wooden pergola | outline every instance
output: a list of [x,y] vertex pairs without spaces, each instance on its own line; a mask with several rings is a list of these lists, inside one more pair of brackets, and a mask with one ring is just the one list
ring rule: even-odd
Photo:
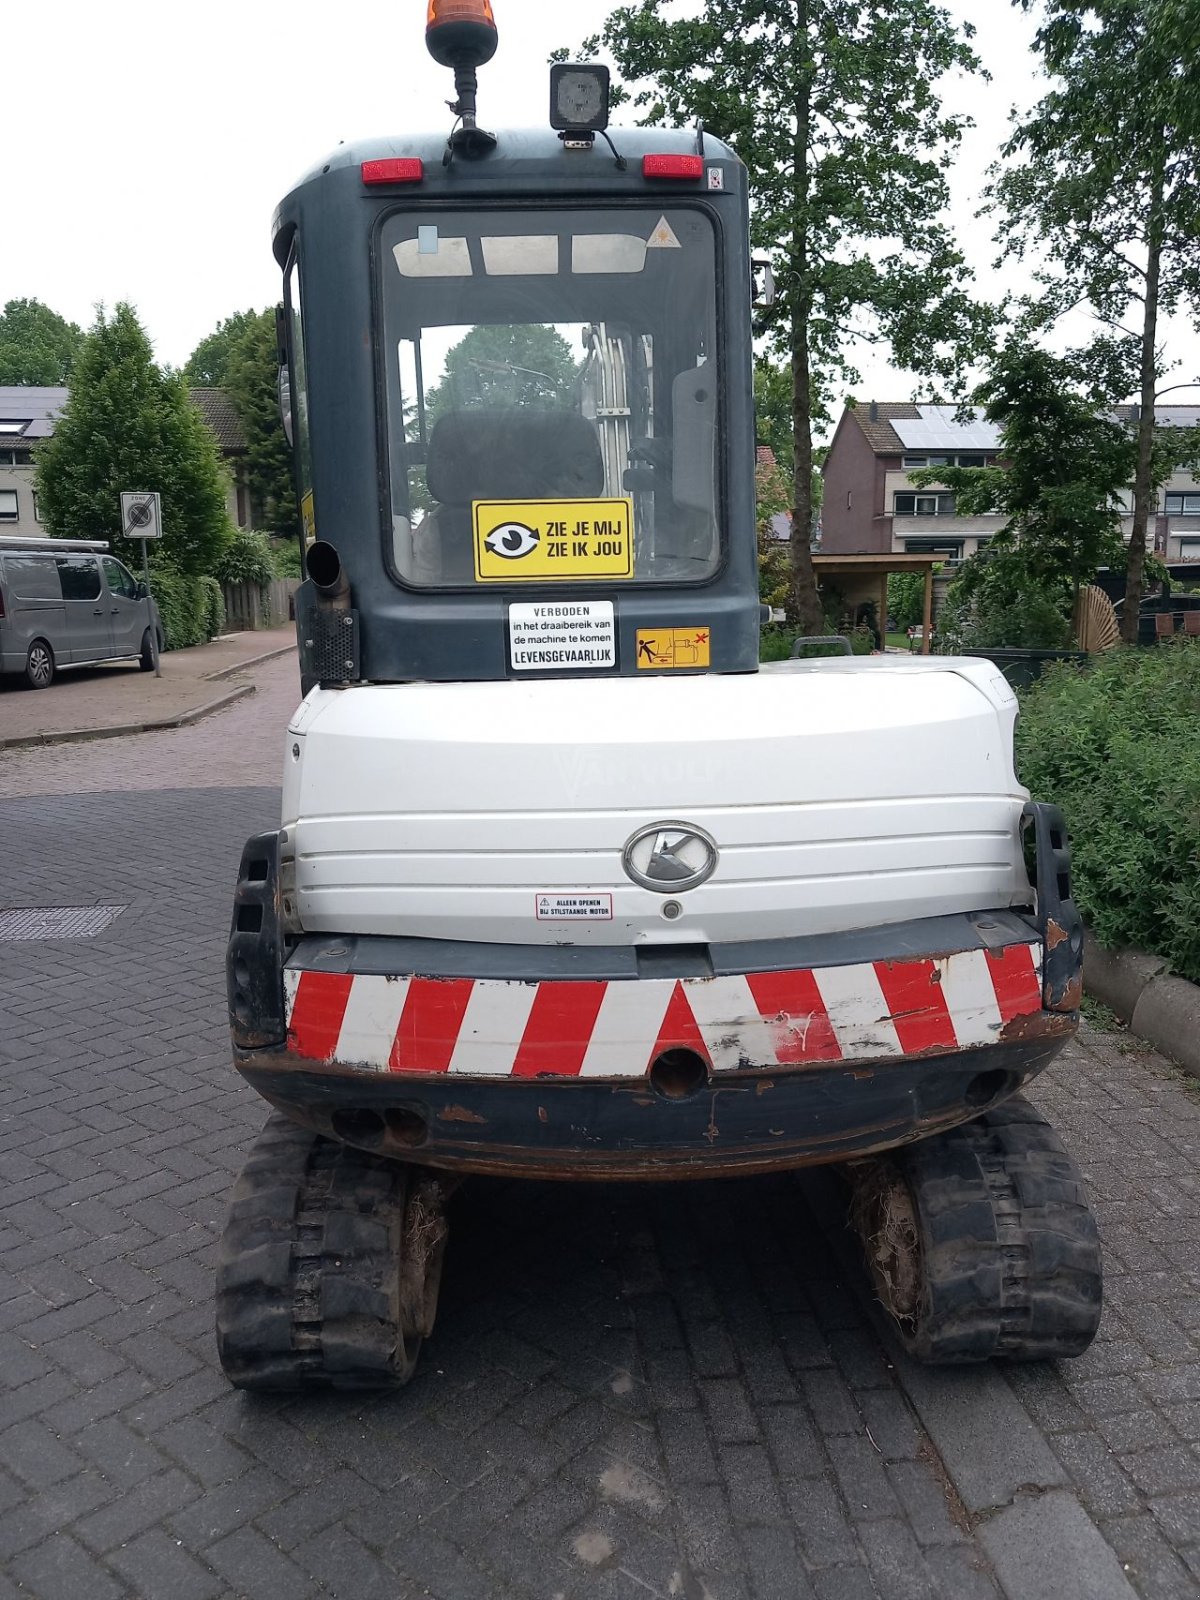
[[887,578],[891,573],[922,572],[924,576],[923,630],[921,654],[930,654],[932,631],[933,570],[945,562],[945,555],[934,553],[894,553],[881,552],[864,554],[836,554],[814,553],[812,559],[818,582],[841,580],[840,587],[848,588],[847,580],[853,580],[853,586],[859,593],[852,599],[847,595],[847,604],[861,604],[866,600],[876,600],[881,634],[886,638],[888,609],[887,598]]

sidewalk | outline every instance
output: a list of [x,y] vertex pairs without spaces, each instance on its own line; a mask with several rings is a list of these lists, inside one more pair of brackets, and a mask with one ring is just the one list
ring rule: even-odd
[[120,735],[186,724],[254,692],[254,685],[247,673],[255,664],[295,649],[295,627],[290,623],[284,627],[225,635],[205,645],[163,655],[161,679],[140,671],[135,663],[122,662],[63,672],[47,690],[31,691],[16,679],[0,678],[0,749]]

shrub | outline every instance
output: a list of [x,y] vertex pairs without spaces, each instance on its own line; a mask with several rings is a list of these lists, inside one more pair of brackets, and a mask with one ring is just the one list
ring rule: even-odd
[[205,640],[210,640],[224,632],[226,620],[226,612],[221,585],[213,577],[205,576],[198,580],[201,591],[203,617],[202,623]]
[[1068,665],[1052,666],[1024,696],[1017,737],[1018,771],[1035,798],[1062,806],[1072,835],[1076,899],[1100,942],[1111,947],[1136,947],[1164,956],[1180,974],[1200,981],[1200,919],[1196,914],[1200,869],[1200,644],[1183,639],[1151,649],[1121,648],[1100,655],[1086,673]]
[[270,540],[265,533],[239,530],[232,536],[214,565],[214,575],[219,582],[232,584],[249,583],[264,587],[275,577]]
[[183,649],[206,642],[225,629],[225,610],[220,585],[211,577],[198,577],[180,573],[171,565],[163,563],[152,568],[151,585],[161,621],[167,650]]
[[186,648],[204,641],[204,610],[202,592],[197,579],[180,573],[173,567],[163,564],[154,566],[151,576],[151,587],[160,616],[167,650]]
[[295,536],[287,538],[276,538],[271,540],[271,558],[275,577],[282,579],[302,579],[304,575],[299,540]]
[[947,592],[937,627],[939,649],[944,653],[958,653],[965,649],[1012,648],[1067,648],[1072,643],[1072,625],[1063,610],[1062,597],[1033,575],[1022,570],[1015,560],[1000,561],[987,552],[979,552],[965,562]]

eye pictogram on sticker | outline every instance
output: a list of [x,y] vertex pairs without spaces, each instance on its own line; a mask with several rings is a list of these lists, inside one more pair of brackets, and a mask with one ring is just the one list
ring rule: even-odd
[[637,631],[637,666],[639,670],[706,669],[710,664],[711,631],[707,627],[687,628],[641,629]]
[[519,559],[529,555],[536,550],[540,541],[540,532],[516,521],[506,523],[492,530],[484,541],[486,547],[498,556],[508,559]]

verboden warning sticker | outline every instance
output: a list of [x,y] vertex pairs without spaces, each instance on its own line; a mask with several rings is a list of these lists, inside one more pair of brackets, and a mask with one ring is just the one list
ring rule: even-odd
[[611,893],[576,892],[572,893],[542,892],[536,896],[536,920],[613,920],[613,898]]
[[510,660],[514,671],[592,670],[615,667],[617,663],[614,606],[612,601],[547,602],[513,603],[508,607]]
[[597,579],[625,579],[633,577],[633,509],[628,497],[594,500],[473,501],[475,575],[478,582],[564,581]]

